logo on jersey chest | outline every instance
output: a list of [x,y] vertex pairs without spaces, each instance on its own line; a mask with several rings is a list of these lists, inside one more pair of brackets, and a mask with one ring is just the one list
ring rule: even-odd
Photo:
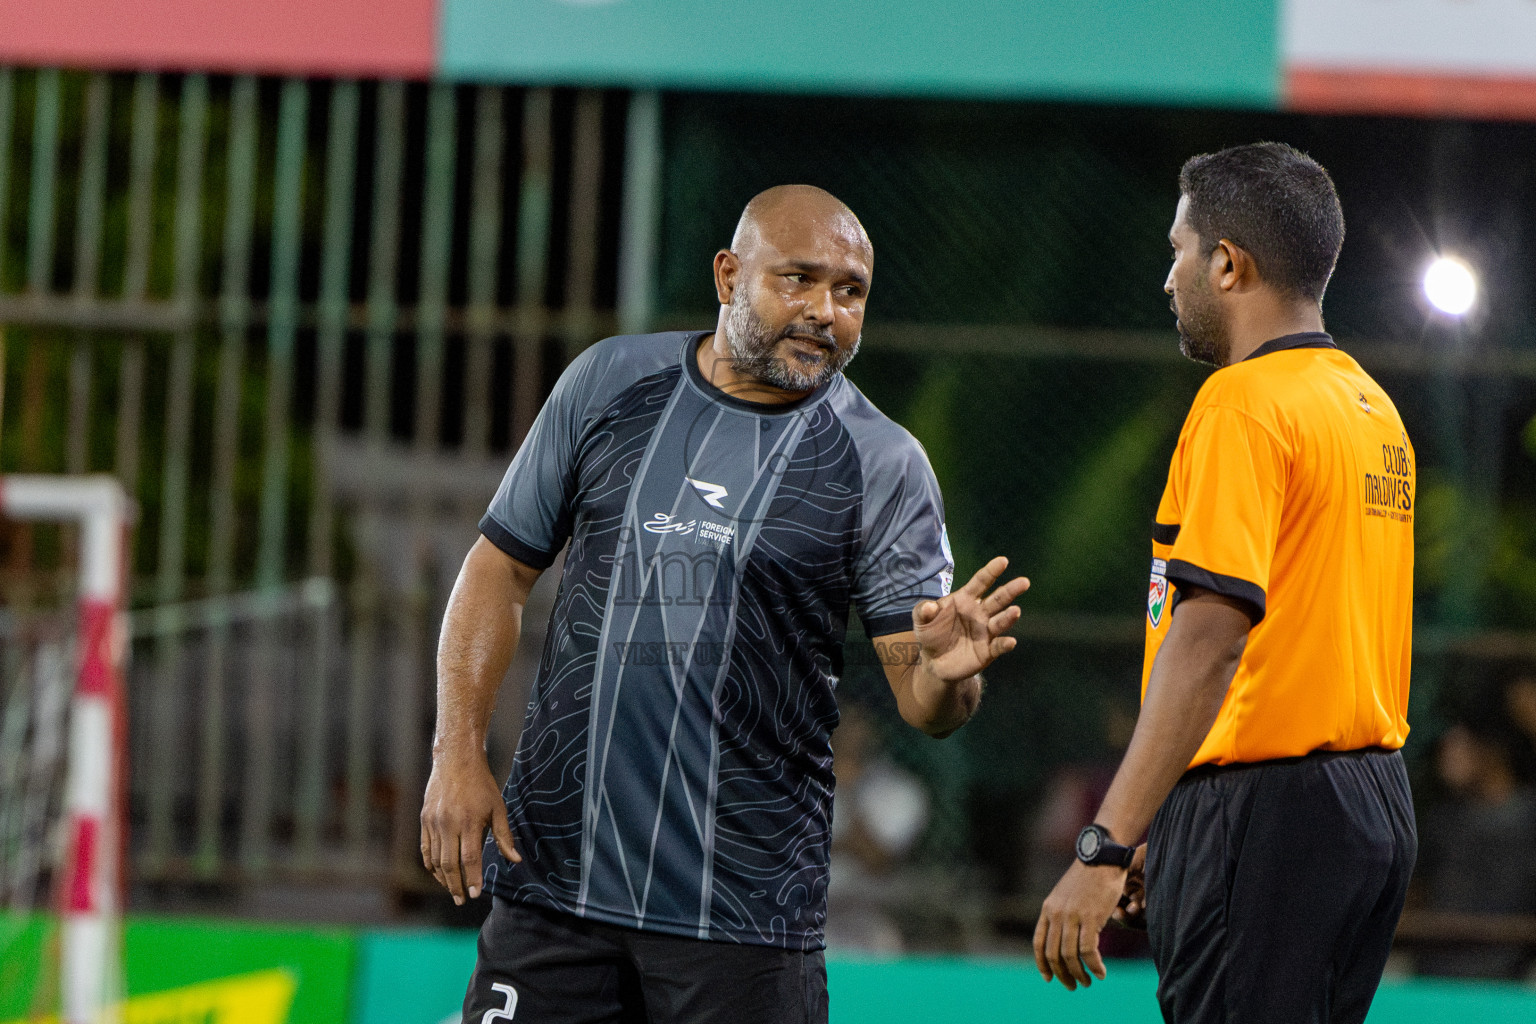
[[[729,544],[735,537],[735,527],[731,524],[695,519],[684,520],[679,517],[663,512],[657,512],[642,526],[645,531],[658,535],[693,536],[699,541],[722,545]],[[714,508],[724,510],[722,499],[730,495],[725,486],[685,476],[686,482],[692,486],[704,502]]]
[[730,524],[694,519],[683,520],[679,517],[662,512],[652,514],[651,519],[642,524],[644,530],[653,534],[686,537],[692,535],[699,542],[706,542],[718,545],[728,545],[735,539],[736,527]]
[[695,479],[690,477],[686,477],[687,482],[693,486],[705,502],[716,509],[725,509],[721,499],[728,497],[728,491],[724,486]]
[[1166,576],[1166,562],[1161,559],[1153,559],[1149,588],[1148,607],[1149,620],[1154,629],[1159,627],[1167,604],[1169,586]]
[[691,520],[683,521],[678,518],[663,512],[657,512],[642,526],[647,532],[664,535],[673,534],[686,536],[692,533],[698,525],[697,520]]

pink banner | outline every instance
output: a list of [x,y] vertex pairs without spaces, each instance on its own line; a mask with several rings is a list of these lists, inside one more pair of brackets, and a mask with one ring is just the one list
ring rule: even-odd
[[0,0],[0,62],[114,69],[153,69],[337,76],[429,77],[435,62],[437,0],[97,0]]
[[1339,114],[1400,114],[1424,116],[1525,120],[1536,119],[1536,75],[1525,78],[1303,68],[1291,68],[1286,70],[1284,91],[1287,108],[1305,112]]
[[1282,8],[1281,39],[1284,73],[1284,105],[1290,109],[1321,113],[1405,114],[1444,117],[1536,119],[1536,3],[1526,0],[1299,0],[1286,0]]

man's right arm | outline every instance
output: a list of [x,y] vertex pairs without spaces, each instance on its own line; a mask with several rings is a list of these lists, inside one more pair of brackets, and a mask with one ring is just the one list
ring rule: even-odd
[[487,827],[491,828],[503,857],[515,862],[521,859],[515,849],[499,784],[491,772],[486,755],[486,737],[498,689],[518,644],[524,605],[542,571],[517,561],[481,536],[469,552],[448,601],[437,656],[437,714],[432,766],[421,815],[421,850],[424,864],[452,895],[457,905],[479,896],[482,877],[481,852]]

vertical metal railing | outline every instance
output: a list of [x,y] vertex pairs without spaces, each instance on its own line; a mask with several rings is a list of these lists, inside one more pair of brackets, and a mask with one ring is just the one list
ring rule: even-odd
[[[142,508],[134,556],[135,654],[131,685],[133,875],[147,882],[333,878],[415,884],[415,816],[428,756],[434,640],[449,552],[473,539],[475,518],[542,400],[552,352],[567,360],[615,326],[616,255],[628,244],[603,214],[632,200],[603,197],[604,183],[624,178],[625,126],[609,114],[624,94],[386,82],[278,80],[0,68],[0,327],[9,342],[0,372],[13,400],[0,409],[0,470],[114,471]],[[11,567],[44,571],[25,556]],[[2,590],[25,585],[12,571]]]
[[[349,307],[348,303],[361,90],[355,81],[334,84],[328,114],[321,274],[317,310],[316,404],[313,425],[311,496],[306,545],[308,572],[311,578],[330,578],[336,569],[333,555],[334,501],[330,482],[340,418],[343,363]],[[319,863],[325,801],[327,728],[332,689],[332,635],[329,619],[320,621],[311,633],[310,691],[298,753],[300,773],[296,797],[296,861],[300,870],[313,870]]]
[[[192,407],[197,336],[190,321],[172,334],[166,377],[161,454],[162,464],[154,599],[157,605],[174,605],[186,596],[185,536],[187,527]],[[187,752],[180,740],[184,726],[178,728],[183,652],[180,636],[162,635],[154,642],[151,684],[155,697],[146,731],[151,738],[146,748],[150,784],[147,805],[147,859],[152,866],[164,864],[171,854],[173,803]],[[182,81],[178,135],[171,301],[180,309],[190,309],[197,297],[197,276],[201,266],[202,193],[208,109],[207,78],[193,74]]]
[[[259,591],[276,591],[284,583],[288,533],[289,436],[298,305],[305,143],[308,115],[308,90],[300,80],[286,80],[281,86],[273,190],[272,235],[265,357],[265,395],[255,585]],[[278,685],[279,641],[274,623],[264,622],[256,630],[253,668],[245,696],[246,755],[243,770],[241,851],[243,867],[252,874],[261,875],[267,864],[276,786],[285,761],[277,756],[281,702]]]
[[476,135],[472,189],[472,214],[469,222],[465,378],[470,385],[465,392],[464,450],[475,457],[481,455],[490,447],[490,394],[488,388],[473,383],[489,381],[492,375],[496,289],[501,248],[503,150],[505,145],[503,91],[485,86],[475,92]]
[[526,313],[517,325],[514,341],[515,364],[514,373],[513,435],[519,442],[531,426],[535,414],[542,369],[542,351],[546,324],[538,309],[547,280],[545,240],[548,234],[551,199],[550,139],[551,97],[548,90],[532,90],[526,94],[523,112],[523,155],[516,250],[516,303]]
[[[87,83],[82,138],[80,183],[76,208],[76,226],[74,248],[75,272],[71,298],[83,307],[99,292],[102,254],[101,247],[105,210],[109,120],[109,80],[106,75],[92,75]],[[88,333],[79,332],[73,338],[70,364],[68,446],[65,466],[66,472],[78,474],[87,471],[94,356],[92,340]]]
[[[234,560],[237,525],[235,487],[239,448],[239,417],[247,335],[250,329],[248,290],[251,244],[255,218],[254,197],[257,136],[257,82],[245,76],[232,83],[227,127],[221,288],[217,312],[219,341],[216,361],[210,515],[206,578],[207,593],[218,596],[229,595],[235,584]],[[222,618],[212,623],[207,638],[205,669],[202,676],[203,706],[199,784],[196,802],[193,874],[204,879],[216,875],[220,866],[220,821],[225,783],[226,683],[230,636],[229,623]]]
[[9,239],[4,227],[8,222],[9,202],[11,187],[12,140],[14,121],[14,88],[15,72],[9,67],[0,67],[0,289],[4,286],[3,272],[5,265]]
[[46,295],[51,289],[54,252],[58,148],[60,139],[61,93],[60,73],[52,68],[37,72],[34,84],[33,130],[30,179],[32,190],[28,221],[27,289],[35,295]]

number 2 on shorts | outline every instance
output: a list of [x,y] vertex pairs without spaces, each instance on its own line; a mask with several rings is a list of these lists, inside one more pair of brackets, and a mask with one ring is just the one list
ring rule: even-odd
[[518,995],[515,989],[510,985],[498,983],[493,983],[492,988],[494,992],[502,993],[506,1002],[502,1008],[492,1008],[485,1011],[480,1020],[480,1024],[491,1024],[495,1021],[502,1020],[510,1021],[514,1018],[518,1002]]

